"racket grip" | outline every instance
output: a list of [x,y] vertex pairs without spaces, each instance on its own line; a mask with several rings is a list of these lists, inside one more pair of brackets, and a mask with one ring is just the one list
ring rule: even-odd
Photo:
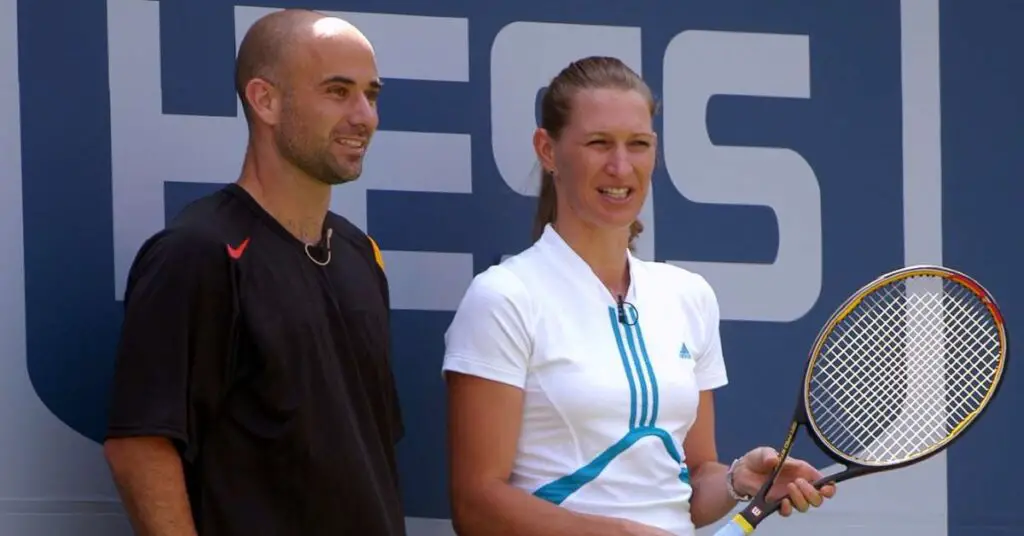
[[747,521],[738,514],[731,519],[729,523],[718,530],[714,536],[748,536],[749,534],[753,533],[754,529]]

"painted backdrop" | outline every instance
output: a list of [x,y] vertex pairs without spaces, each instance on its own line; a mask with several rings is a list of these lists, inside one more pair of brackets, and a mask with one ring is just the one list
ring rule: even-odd
[[[639,251],[644,257],[680,263],[705,275],[717,289],[722,304],[724,345],[733,383],[718,396],[721,456],[730,459],[757,444],[780,443],[807,350],[822,321],[845,295],[877,274],[908,263],[947,263],[979,277],[1004,305],[1011,328],[1024,321],[1024,292],[1013,266],[1024,258],[1019,237],[1024,165],[1024,79],[1020,66],[1024,9],[1012,0],[977,2],[921,0],[814,3],[797,0],[713,2],[552,1],[252,0],[243,6],[226,0],[0,0],[0,431],[0,534],[128,535],[99,447],[126,270],[139,244],[186,202],[237,176],[246,133],[230,80],[235,47],[249,25],[269,8],[301,6],[343,12],[375,42],[387,88],[381,104],[382,125],[360,182],[337,189],[333,207],[370,232],[383,247],[393,288],[396,367],[409,431],[400,453],[412,535],[448,534],[440,363],[443,331],[473,274],[528,245],[537,171],[530,144],[538,89],[568,61],[588,54],[616,54],[643,73],[663,103],[658,125],[663,150]],[[1012,369],[998,406],[956,448],[920,467],[847,484],[829,508],[786,522],[771,520],[762,534],[991,536],[1020,533],[1024,511],[1015,505],[1016,484],[1024,479],[1019,453],[1024,385]],[[796,454],[828,464],[803,441]]]

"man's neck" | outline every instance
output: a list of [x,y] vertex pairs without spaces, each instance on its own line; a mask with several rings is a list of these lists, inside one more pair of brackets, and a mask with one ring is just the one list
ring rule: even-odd
[[292,166],[275,154],[273,157],[257,157],[255,151],[250,150],[246,156],[242,171],[237,183],[244,189],[273,217],[294,236],[306,244],[318,243],[322,238],[324,220],[330,204],[331,189],[329,185],[319,182]]

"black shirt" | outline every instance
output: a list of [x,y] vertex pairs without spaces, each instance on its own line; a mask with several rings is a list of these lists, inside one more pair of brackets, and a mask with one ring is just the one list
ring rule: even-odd
[[389,358],[389,299],[387,282],[374,245],[359,229],[335,213],[326,216],[324,243],[308,250],[237,184],[232,184],[191,204],[164,229],[145,242],[131,266],[125,298],[125,317],[116,363],[108,437],[159,435],[173,439],[181,453],[194,517],[200,536],[404,535],[405,531],[398,486],[395,446],[403,431]]

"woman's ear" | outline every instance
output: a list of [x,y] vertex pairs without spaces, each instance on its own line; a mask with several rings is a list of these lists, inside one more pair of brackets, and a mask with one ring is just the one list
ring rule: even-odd
[[555,170],[554,147],[554,141],[546,130],[542,128],[536,128],[533,138],[533,144],[539,162],[543,169],[553,173]]

